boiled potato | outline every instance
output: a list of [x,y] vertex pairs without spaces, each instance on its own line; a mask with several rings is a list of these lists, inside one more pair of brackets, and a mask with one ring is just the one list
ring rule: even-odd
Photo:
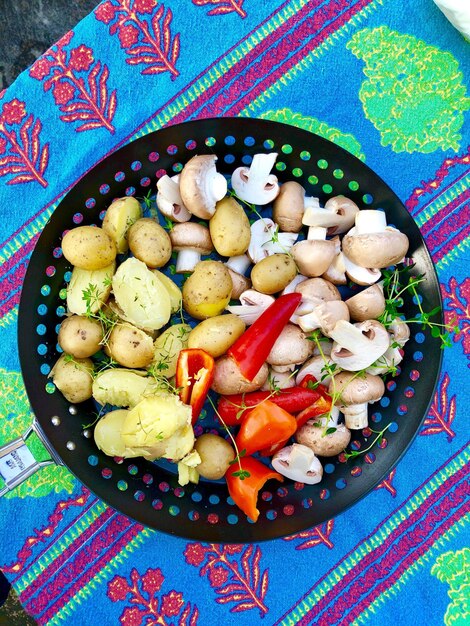
[[177,362],[180,351],[188,347],[188,340],[191,328],[188,324],[175,324],[164,331],[154,342],[153,367],[165,377],[170,378],[175,375],[176,371]]
[[164,286],[168,292],[170,299],[171,308],[171,312],[174,313],[180,309],[182,301],[182,293],[180,289],[176,283],[163,273],[158,270],[154,269],[153,272]]
[[246,327],[245,323],[236,315],[232,314],[225,314],[206,319],[193,328],[189,335],[188,344],[188,348],[199,348],[204,350],[215,358],[223,355],[229,348],[243,333]]
[[123,312],[126,320],[145,330],[158,330],[168,323],[171,315],[171,304],[170,297],[166,288],[156,275],[141,261],[135,258],[129,258],[119,266],[112,280],[112,286],[116,302]]
[[108,208],[102,223],[102,228],[115,242],[118,254],[126,253],[129,247],[127,234],[130,227],[135,222],[142,217],[142,209],[140,203],[132,196],[115,199]]
[[183,286],[183,306],[188,313],[195,318],[201,320],[221,314],[230,300],[232,289],[232,280],[227,268],[221,262],[217,261],[206,260],[198,263],[193,272],[186,281]]
[[65,258],[75,267],[90,271],[99,270],[107,267],[115,260],[117,252],[115,242],[102,228],[87,225],[74,228],[67,232],[63,238],[62,243],[62,251]]
[[66,297],[68,312],[80,315],[97,313],[110,296],[112,280],[116,265],[114,260],[110,265],[102,269],[93,271],[81,269],[77,267],[73,268],[71,279],[67,287],[67,292]]
[[154,355],[153,340],[151,336],[144,331],[128,323],[119,323],[114,326],[109,336],[107,343],[107,349],[111,357],[121,365],[130,368],[143,368],[150,364]]
[[286,254],[279,253],[266,257],[254,265],[251,272],[251,278],[254,289],[262,293],[269,294],[274,294],[284,289],[293,279],[297,274],[297,268],[293,258]]
[[145,372],[137,372],[123,368],[114,368],[103,371],[95,377],[92,387],[92,394],[94,399],[101,405],[109,404],[118,407],[132,407],[136,405],[145,397],[156,393],[160,390],[160,385],[154,378],[147,376]]
[[54,384],[61,392],[68,401],[74,403],[80,403],[92,397],[93,371],[93,363],[90,358],[80,359],[75,359],[70,355],[62,354],[52,369],[49,375],[52,379]]
[[109,456],[127,458],[132,455],[129,454],[130,450],[125,445],[121,437],[121,433],[122,425],[129,411],[124,409],[119,409],[106,413],[97,423],[94,430],[94,439],[97,447]]
[[91,356],[100,350],[103,337],[103,328],[99,321],[80,315],[73,315],[68,317],[61,323],[58,335],[58,343],[65,353],[69,354],[76,358],[86,358]]
[[225,474],[231,463],[235,458],[235,452],[231,445],[226,440],[219,436],[214,434],[207,433],[200,436],[196,439],[194,447],[201,459],[201,463],[196,466],[197,472],[203,477],[210,480],[217,480],[222,478]]
[[133,255],[144,263],[150,268],[158,268],[163,266],[169,261],[172,251],[172,247],[170,238],[167,232],[159,225],[157,221],[151,218],[141,218],[134,223],[129,229],[128,234],[128,239],[129,247]]
[[251,236],[249,220],[242,206],[231,196],[227,196],[217,203],[215,213],[210,220],[209,225],[210,233],[214,247],[220,255],[229,257],[244,254],[248,248]]

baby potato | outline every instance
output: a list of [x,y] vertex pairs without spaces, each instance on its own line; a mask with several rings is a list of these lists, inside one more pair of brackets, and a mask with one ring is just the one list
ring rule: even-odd
[[102,372],[95,377],[92,387],[92,394],[94,399],[101,405],[109,404],[119,407],[132,407],[139,403],[144,397],[157,393],[160,390],[158,382],[153,378],[146,375],[146,372],[138,372],[123,368],[112,368]]
[[67,287],[66,299],[68,311],[79,315],[84,315],[90,313],[96,313],[108,299],[111,291],[111,283],[116,264],[114,260],[110,265],[102,269],[93,271],[81,269],[77,267],[73,268],[71,279]]
[[215,358],[223,355],[229,348],[243,333],[246,327],[245,323],[236,315],[232,314],[226,314],[209,318],[201,322],[190,331],[188,342],[188,348],[199,348],[204,350]]
[[150,364],[154,355],[153,342],[151,336],[144,331],[128,323],[120,323],[115,325],[110,334],[107,344],[110,356],[122,366],[130,368],[143,368]]
[[172,251],[172,247],[170,238],[167,232],[159,225],[157,221],[151,218],[141,218],[134,223],[129,229],[128,234],[128,241],[130,250],[135,257],[145,263],[151,269],[162,267],[169,261]]
[[92,397],[93,371],[93,363],[90,358],[80,359],[76,359],[66,354],[62,354],[52,369],[49,375],[52,379],[54,384],[61,392],[68,401],[74,403],[80,403]]
[[249,220],[242,206],[231,196],[227,196],[216,204],[216,210],[209,223],[209,227],[210,233],[214,247],[220,255],[229,257],[244,254],[248,248],[251,236]]
[[93,271],[102,269],[108,266],[115,260],[117,252],[115,242],[102,228],[87,225],[74,228],[67,232],[63,238],[62,243],[62,251],[64,256],[72,265],[81,269]]
[[103,337],[103,328],[99,321],[79,315],[73,315],[68,317],[61,323],[58,335],[58,342],[63,351],[78,359],[89,357],[99,351]]
[[176,371],[177,362],[180,351],[188,347],[188,339],[191,328],[188,324],[175,324],[167,329],[155,340],[154,344],[153,365],[157,371],[167,378],[170,378],[175,375]]
[[193,272],[186,281],[183,286],[183,306],[188,313],[195,318],[200,320],[220,315],[230,300],[233,284],[228,270],[222,262],[207,260],[198,263]]
[[223,477],[235,457],[235,452],[231,445],[223,438],[215,434],[205,433],[196,439],[194,447],[201,459],[201,463],[196,466],[197,471],[199,475],[209,480],[217,480]]
[[278,253],[267,257],[255,264],[251,272],[251,278],[254,289],[262,293],[269,294],[274,294],[284,289],[293,279],[297,274],[297,268],[293,258],[286,254]]
[[130,227],[133,223],[142,217],[142,209],[140,203],[132,196],[115,199],[108,208],[102,223],[102,228],[115,242],[118,254],[126,253],[129,247],[127,234]]
[[[94,439],[97,447],[109,456],[127,458],[132,455],[128,454],[131,451],[126,447],[121,437],[121,430],[125,419],[129,411],[124,409],[118,409],[106,413],[97,423],[94,430]],[[138,450],[136,456],[140,453]]]

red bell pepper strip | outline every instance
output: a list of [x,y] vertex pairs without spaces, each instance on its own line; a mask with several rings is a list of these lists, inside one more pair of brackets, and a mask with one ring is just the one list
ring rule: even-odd
[[269,400],[266,400],[249,411],[242,423],[239,431],[235,439],[238,450],[242,451],[249,456],[256,452],[290,438],[296,430],[297,424],[295,417]]
[[231,356],[238,366],[242,374],[247,380],[252,381],[266,360],[275,342],[301,301],[301,293],[292,293],[283,295],[276,299],[261,315],[237,340],[229,349],[227,353]]
[[182,402],[192,407],[192,424],[194,425],[202,409],[212,382],[214,371],[214,358],[202,349],[183,349],[179,354],[177,364],[175,380],[176,386],[179,391],[179,396]]
[[289,413],[296,414],[315,403],[321,395],[319,391],[306,387],[297,386],[290,388],[281,390],[274,394],[269,391],[257,391],[249,393],[224,396],[219,397],[217,412],[224,424],[228,426],[232,426],[239,425],[247,414],[250,407],[254,407],[267,400],[269,400],[285,410]]
[[229,467],[225,475],[230,497],[234,500],[235,504],[253,521],[256,522],[260,513],[257,506],[258,493],[264,485],[269,479],[276,479],[283,483],[283,476],[252,457],[247,456],[241,458]]
[[308,374],[300,381],[300,386],[304,388],[317,391],[320,395],[326,398],[330,398],[327,387],[317,381],[317,380],[312,374]]

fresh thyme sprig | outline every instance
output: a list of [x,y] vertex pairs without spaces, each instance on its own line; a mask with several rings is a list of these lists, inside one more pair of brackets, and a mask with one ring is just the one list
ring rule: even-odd
[[358,456],[366,453],[372,449],[376,442],[381,443],[384,434],[390,426],[391,424],[386,425],[381,431],[376,431],[371,429],[370,428],[371,432],[378,434],[377,435],[367,448],[363,450],[355,450],[344,452],[344,456],[347,461],[351,458],[354,458]]

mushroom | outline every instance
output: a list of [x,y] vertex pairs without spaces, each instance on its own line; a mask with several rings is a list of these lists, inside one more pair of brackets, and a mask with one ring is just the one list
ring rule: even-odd
[[176,273],[192,272],[197,264],[200,260],[202,255],[210,254],[214,250],[211,239],[209,229],[203,225],[193,222],[186,222],[175,224],[169,233],[172,245],[174,251],[178,252],[176,264]]
[[382,287],[379,285],[375,284],[349,298],[345,301],[352,319],[357,322],[361,322],[371,319],[378,319],[385,309],[385,300]]
[[305,208],[304,202],[305,198],[305,189],[298,183],[294,181],[288,181],[281,186],[280,191],[273,204],[273,219],[282,231],[288,232],[299,233],[302,228],[302,220]]
[[310,448],[316,455],[323,457],[330,457],[335,456],[345,449],[349,443],[351,438],[351,433],[344,423],[337,423],[337,419],[339,415],[339,410],[333,406],[334,418],[329,420],[324,417],[321,417],[307,421],[303,426],[296,431],[295,436],[295,441]]
[[333,365],[333,361],[325,355],[325,357],[321,355],[315,355],[305,362],[299,370],[295,379],[296,385],[300,386],[305,377],[308,375],[314,376],[317,381],[324,385],[328,385],[331,379],[331,375],[328,373],[328,369]]
[[284,389],[291,388],[295,386],[295,378],[292,374],[292,372],[289,368],[285,371],[281,371],[278,369],[270,366],[268,377],[266,381],[261,388],[263,390],[267,390],[272,391],[274,388],[279,389]]
[[384,354],[375,361],[366,371],[375,375],[382,375],[394,371],[396,367],[400,364],[403,359],[404,354],[402,348],[408,340],[410,336],[410,331],[408,325],[399,318],[395,318],[392,323],[388,326],[388,330],[391,340],[391,344]]
[[302,299],[293,317],[296,323],[298,322],[298,316],[305,315],[313,311],[314,308],[325,302],[336,300],[341,300],[341,295],[338,289],[330,282],[321,278],[317,277],[304,280],[295,288],[295,292],[301,293]]
[[307,206],[302,221],[304,225],[328,228],[328,235],[334,235],[346,232],[353,226],[356,214],[360,211],[357,205],[350,199],[340,195],[329,199],[325,204],[324,208],[313,205]]
[[210,219],[215,212],[217,202],[223,198],[227,192],[227,182],[224,176],[217,172],[215,164],[218,158],[214,155],[196,155],[187,162],[180,174],[179,185],[181,197],[186,208],[194,215],[202,219]]
[[304,332],[309,332],[319,328],[325,336],[329,336],[330,331],[332,331],[339,320],[344,320],[349,322],[350,317],[348,307],[345,302],[338,300],[331,301],[322,303],[316,307],[309,313],[305,315],[299,315],[296,322]]
[[334,341],[331,353],[331,360],[342,368],[351,371],[357,371],[367,368],[386,352],[390,344],[390,337],[384,326],[375,320],[367,320],[363,322],[354,324],[343,320],[340,320],[329,334]]
[[297,242],[292,248],[292,255],[296,263],[300,273],[309,277],[320,277],[328,268],[336,255],[336,245],[334,241],[326,239],[327,228],[313,227],[309,228],[307,239]]
[[343,252],[342,255],[347,277],[353,282],[361,286],[371,285],[377,282],[382,276],[380,269],[369,268],[367,267],[362,267],[352,262]]
[[270,218],[260,218],[251,225],[251,238],[247,253],[253,263],[257,263],[267,256],[278,253],[288,253],[299,236],[295,233],[287,233],[279,232],[278,226]]
[[230,312],[237,315],[244,321],[246,325],[252,325],[258,318],[275,300],[272,296],[260,293],[253,289],[248,289],[239,295],[240,305],[230,305],[225,308]]
[[283,295],[295,292],[298,285],[308,279],[307,278],[301,274],[297,274],[282,291],[280,295]]
[[368,427],[368,404],[379,401],[385,393],[385,386],[383,381],[379,376],[375,376],[367,373],[359,375],[349,371],[344,371],[335,375],[329,385],[329,392],[332,397],[336,399],[335,404],[340,410],[344,414],[346,427],[354,430]]
[[364,268],[384,268],[402,261],[408,251],[409,241],[406,235],[397,229],[387,225],[385,212],[377,210],[361,210],[356,214],[355,225],[344,237],[342,242],[344,254],[354,263]]
[[290,367],[304,362],[313,352],[313,343],[308,339],[304,333],[298,326],[288,323],[284,328],[274,344],[266,360],[268,364],[276,367],[281,366]]
[[243,275],[249,267],[251,265],[251,261],[249,257],[245,254],[229,257],[225,264],[228,268],[235,272]]
[[156,199],[157,206],[162,214],[172,221],[181,223],[187,221],[191,218],[191,214],[184,205],[181,196],[179,188],[179,174],[170,178],[167,174],[158,179],[157,186],[158,191]]
[[232,187],[239,198],[249,203],[260,205],[265,205],[273,201],[279,193],[279,188],[277,176],[270,174],[277,157],[277,153],[271,153],[269,154],[254,154],[250,167],[239,167],[233,173],[231,179]]
[[347,285],[346,267],[345,260],[343,253],[341,251],[337,253],[330,265],[327,269],[322,275],[323,278],[327,280],[336,285]]
[[215,361],[214,371],[214,375],[211,386],[214,391],[222,395],[229,395],[252,392],[258,390],[266,382],[268,375],[268,366],[265,362],[252,381],[249,381],[243,376],[234,360],[226,354]]
[[388,327],[388,330],[391,335],[392,343],[396,344],[402,348],[410,338],[410,330],[408,325],[404,321],[397,317],[392,322]]
[[231,299],[239,299],[240,295],[251,288],[252,284],[249,278],[233,270],[226,264],[225,264],[229,272],[232,282],[233,287],[232,288]]
[[271,462],[274,469],[284,476],[298,482],[306,484],[316,484],[321,481],[323,474],[323,468],[319,460],[315,455],[312,449],[302,444],[295,443],[291,445],[283,448],[274,455]]

